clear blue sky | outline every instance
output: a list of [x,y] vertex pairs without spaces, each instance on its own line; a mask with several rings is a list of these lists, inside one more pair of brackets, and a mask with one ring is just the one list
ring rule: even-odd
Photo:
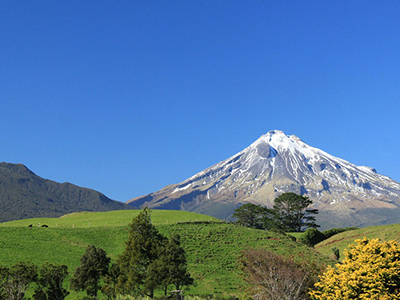
[[400,1],[274,1],[198,0],[106,1],[2,0],[0,4],[0,161],[24,164],[40,176],[60,182],[69,182],[101,191],[111,198],[122,201],[158,190],[167,185],[180,182],[200,171],[240,151],[269,130],[282,130],[287,134],[295,134],[310,145],[356,164],[374,167],[380,173],[400,181]]

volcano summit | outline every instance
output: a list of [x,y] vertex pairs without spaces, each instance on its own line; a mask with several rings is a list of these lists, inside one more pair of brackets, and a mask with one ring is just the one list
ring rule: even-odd
[[324,227],[367,226],[392,223],[400,223],[400,184],[386,176],[377,173],[375,169],[363,166],[357,166],[345,160],[333,156],[319,149],[309,146],[296,136],[289,136],[281,131],[275,130],[263,135],[247,148],[233,156],[200,172],[181,183],[170,185],[156,192],[126,202],[133,206],[146,206],[159,209],[174,209],[192,211],[222,218],[229,218],[236,208],[247,202],[264,205],[271,207],[275,198],[285,192],[293,192],[308,196],[314,203],[314,207],[320,211],[317,221]]

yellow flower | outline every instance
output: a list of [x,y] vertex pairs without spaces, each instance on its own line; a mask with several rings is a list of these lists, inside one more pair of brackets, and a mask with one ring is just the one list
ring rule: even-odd
[[395,241],[381,242],[377,239],[369,239],[365,237],[355,241],[356,245],[350,245],[348,250],[345,250],[345,258],[341,264],[336,264],[335,267],[328,267],[324,273],[319,278],[320,280],[314,285],[314,289],[309,292],[312,299],[317,300],[360,299],[370,299],[389,300],[400,299],[400,250]]

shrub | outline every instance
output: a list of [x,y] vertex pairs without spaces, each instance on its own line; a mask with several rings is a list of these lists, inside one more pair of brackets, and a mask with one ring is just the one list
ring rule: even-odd
[[245,275],[245,280],[250,284],[251,288],[252,298],[259,300],[298,300],[309,299],[307,291],[316,281],[319,270],[319,266],[311,262],[296,262],[292,257],[286,257],[261,249],[257,250],[251,249],[243,252],[242,262]]
[[356,240],[356,245],[350,245],[349,250],[345,250],[345,258],[341,264],[337,264],[333,267],[328,266],[327,270],[320,276],[320,281],[315,284],[314,288],[310,293],[311,298],[315,300],[358,299],[378,299],[383,300],[396,299],[400,299],[399,291],[400,289],[400,250],[395,241],[387,242],[381,242],[377,239],[368,239],[364,237],[362,240]]
[[322,232],[319,231],[315,228],[311,228],[307,229],[304,233],[299,239],[300,241],[309,246],[314,246],[319,243],[331,237],[332,236],[342,232],[358,229],[357,227],[348,227],[346,228],[334,228],[326,230]]
[[335,260],[339,260],[340,258],[340,250],[338,248],[334,247],[332,249],[331,247],[332,254],[332,258]]
[[357,227],[349,227],[345,228],[334,228],[326,230],[322,232],[324,235],[326,240],[332,236],[346,231],[358,229]]
[[300,241],[309,246],[313,246],[322,241],[325,239],[325,235],[317,229],[315,228],[308,228],[300,238]]

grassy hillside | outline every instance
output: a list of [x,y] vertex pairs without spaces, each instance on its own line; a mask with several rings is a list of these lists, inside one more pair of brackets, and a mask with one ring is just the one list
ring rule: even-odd
[[[31,224],[34,226],[45,224],[52,228],[80,228],[103,227],[112,227],[125,226],[131,222],[131,220],[139,214],[141,210],[118,210],[120,211],[100,212],[80,212],[68,214],[58,218],[38,218],[12,221],[0,224],[0,227],[26,227]],[[163,225],[172,224],[180,222],[211,221],[219,221],[221,220],[208,216],[190,212],[165,210],[153,210],[151,215],[153,225]]]
[[[245,287],[237,262],[242,250],[252,247],[257,248],[261,247],[276,252],[300,257],[304,256],[316,260],[325,261],[327,260],[312,249],[294,241],[289,237],[275,233],[270,233],[260,230],[251,229],[221,222],[203,222],[209,221],[211,217],[179,211],[159,211],[153,210],[152,215],[153,222],[164,235],[168,236],[174,233],[179,233],[188,258],[188,267],[197,284],[185,293],[201,295],[210,294],[224,296],[241,296]],[[40,219],[17,221],[0,224],[0,265],[10,265],[20,261],[31,261],[40,266],[46,261],[68,265],[70,274],[78,266],[79,260],[88,244],[94,244],[105,249],[113,261],[123,251],[127,237],[127,225],[140,211],[118,211],[103,213],[85,213],[73,214],[57,219]],[[26,225],[39,223],[49,224],[49,228],[37,227],[30,229]],[[77,294],[71,294],[67,299],[72,300],[77,298]],[[184,221],[193,223],[178,223]]]
[[389,225],[375,226],[369,227],[348,231],[335,235],[328,239],[316,245],[315,248],[318,251],[326,255],[330,255],[332,252],[331,250],[334,246],[340,250],[341,259],[344,258],[343,251],[344,249],[348,249],[348,244],[353,244],[356,239],[362,239],[364,236],[370,238],[377,238],[388,241],[391,240],[395,240],[400,244],[400,224]]

